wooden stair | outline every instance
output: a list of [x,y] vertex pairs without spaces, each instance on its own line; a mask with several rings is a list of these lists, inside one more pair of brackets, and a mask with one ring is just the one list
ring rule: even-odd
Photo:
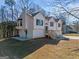
[[48,32],[48,37],[51,37],[52,39],[56,39],[56,35],[57,36],[55,32],[56,31],[51,31],[53,30],[49,31]]

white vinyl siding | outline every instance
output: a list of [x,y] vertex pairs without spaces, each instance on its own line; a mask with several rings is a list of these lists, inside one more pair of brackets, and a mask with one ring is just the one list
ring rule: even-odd
[[40,29],[36,29],[34,30],[33,31],[33,38],[36,38],[45,37],[45,31]]

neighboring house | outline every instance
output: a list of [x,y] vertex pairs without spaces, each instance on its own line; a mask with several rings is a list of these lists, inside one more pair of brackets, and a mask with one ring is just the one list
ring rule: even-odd
[[[49,18],[48,17],[46,18],[45,16],[43,16],[41,12],[32,13],[32,14],[26,13],[26,11],[22,12],[21,16],[19,18],[17,22],[17,26],[16,27],[17,30],[18,30],[18,33],[20,37],[28,38],[28,39],[32,39],[32,38],[40,38],[40,37],[45,37],[45,36],[50,34],[51,35],[49,32],[52,31],[52,34],[54,34],[53,32],[55,32],[56,35],[62,35],[62,20],[59,20],[52,17],[49,17]],[[49,34],[48,33],[49,33]]]
[[62,20],[56,19],[53,17],[51,17],[48,22],[48,35],[52,37],[53,38],[55,36],[62,35]]
[[69,25],[73,30],[75,32],[79,32],[79,24],[71,24],[73,25]]
[[72,25],[66,25],[66,33],[77,33],[76,26]]
[[65,25],[64,29],[64,33],[77,33],[77,31],[74,25]]

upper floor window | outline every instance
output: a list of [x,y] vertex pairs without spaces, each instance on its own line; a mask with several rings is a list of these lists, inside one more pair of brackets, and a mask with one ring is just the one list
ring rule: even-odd
[[38,18],[36,21],[36,25],[40,25],[40,20]]
[[54,24],[53,22],[52,22],[50,22],[50,26],[52,26],[53,28]]
[[22,20],[20,20],[20,26],[22,26]]
[[59,28],[61,26],[59,22],[58,25]]
[[22,26],[22,19],[18,19],[18,25],[21,26]]
[[43,26],[43,20],[40,20],[40,25]]
[[43,20],[37,19],[36,21],[36,25],[43,26]]

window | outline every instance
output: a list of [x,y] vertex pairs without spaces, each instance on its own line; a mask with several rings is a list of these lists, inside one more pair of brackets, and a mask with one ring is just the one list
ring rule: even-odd
[[50,26],[54,26],[54,23],[52,22],[50,22]]
[[22,19],[18,19],[18,25],[22,26]]
[[36,25],[43,26],[43,20],[37,19],[36,21]]
[[40,25],[40,20],[38,18],[36,21],[36,25]]
[[22,20],[20,20],[20,26],[22,26]]
[[43,26],[43,20],[40,20],[40,25]]
[[60,23],[58,23],[58,27],[60,27]]

